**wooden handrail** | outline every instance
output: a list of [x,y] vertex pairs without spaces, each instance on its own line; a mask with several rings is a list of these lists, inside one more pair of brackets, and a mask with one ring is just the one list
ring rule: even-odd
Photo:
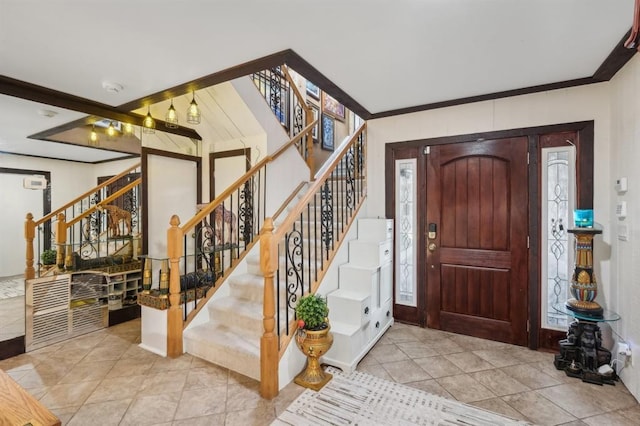
[[303,129],[303,131],[297,135],[271,155],[268,155],[255,165],[212,201],[204,207],[193,217],[180,227],[184,235],[192,229],[205,218],[231,194],[241,186],[259,170],[267,164],[273,161],[302,138],[305,132],[310,132],[317,121],[316,119],[313,123]]
[[72,219],[71,221],[67,222],[67,227],[71,227],[84,218],[96,211],[99,207],[107,204],[111,201],[121,196],[141,183],[142,179],[139,178],[134,181],[130,183],[113,194],[103,200],[97,204],[88,209]]
[[35,226],[37,226],[52,218],[62,211],[75,204],[82,199],[87,197],[92,194],[107,186],[121,178],[136,168],[140,167],[141,163],[138,163],[133,166],[127,169],[121,173],[111,178],[99,185],[72,200],[61,207],[43,217],[35,222]]
[[297,204],[296,208],[289,212],[288,216],[278,227],[275,234],[278,241],[282,238],[286,232],[293,224],[303,210],[307,203],[311,200],[332,171],[342,159],[344,153],[356,142],[357,138],[366,128],[366,123],[363,123],[359,129],[354,134],[348,142],[344,144],[341,150],[337,152],[332,161],[325,167],[323,167],[323,172],[312,185],[305,196]]

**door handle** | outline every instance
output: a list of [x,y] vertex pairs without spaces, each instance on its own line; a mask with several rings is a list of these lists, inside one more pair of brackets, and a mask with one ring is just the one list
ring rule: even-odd
[[430,243],[428,246],[428,250],[431,252],[435,251],[437,247],[435,243]]

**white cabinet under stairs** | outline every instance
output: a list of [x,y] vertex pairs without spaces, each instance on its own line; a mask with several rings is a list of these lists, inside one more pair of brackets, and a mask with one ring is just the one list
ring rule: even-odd
[[386,219],[373,219],[366,218],[358,220],[358,238],[349,242],[349,262],[339,267],[339,288],[327,295],[331,328],[334,340],[331,350],[322,358],[322,362],[342,369],[347,372],[353,371],[359,362],[393,323],[392,308],[393,234],[393,221]]

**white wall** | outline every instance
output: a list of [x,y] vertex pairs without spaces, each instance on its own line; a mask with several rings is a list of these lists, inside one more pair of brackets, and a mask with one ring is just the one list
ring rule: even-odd
[[640,301],[640,223],[640,168],[637,163],[640,158],[640,125],[637,120],[640,115],[640,58],[637,54],[610,82],[611,102],[611,146],[612,150],[611,167],[611,176],[607,183],[611,186],[616,178],[623,176],[628,177],[629,189],[624,195],[612,190],[609,201],[612,212],[617,201],[627,201],[628,217],[623,220],[612,219],[612,226],[625,225],[629,227],[629,241],[620,241],[616,236],[612,240],[612,298],[610,307],[621,314],[621,320],[613,325],[615,331],[632,346],[632,359],[620,373],[625,384],[636,398],[640,399],[640,313],[639,305]]

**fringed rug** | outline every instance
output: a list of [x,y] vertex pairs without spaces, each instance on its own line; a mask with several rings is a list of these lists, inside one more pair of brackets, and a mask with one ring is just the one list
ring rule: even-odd
[[271,426],[293,425],[297,426],[310,425],[447,425],[475,426],[530,425],[530,423],[509,418],[468,405],[441,397],[397,383],[392,382],[361,372],[355,371],[348,375],[330,366],[327,371],[333,374],[333,379],[318,392],[307,389],[273,422]]

